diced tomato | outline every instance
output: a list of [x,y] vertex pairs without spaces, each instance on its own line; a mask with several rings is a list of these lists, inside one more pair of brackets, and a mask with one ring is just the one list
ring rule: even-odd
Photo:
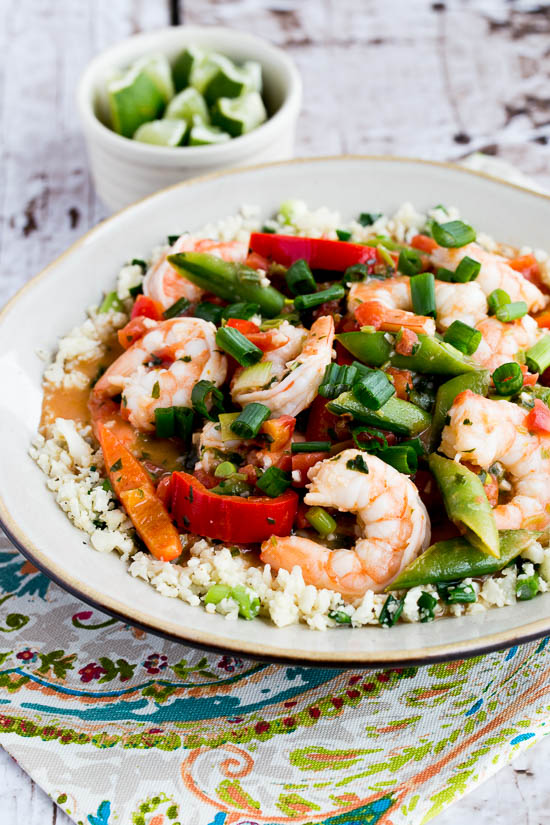
[[248,320],[241,319],[235,318],[230,318],[227,322],[228,327],[236,329],[240,332],[245,336],[251,333],[260,333],[260,328],[256,324]]
[[536,399],[533,407],[526,416],[525,421],[525,425],[529,431],[537,434],[544,433],[550,433],[550,410],[540,399]]
[[293,416],[283,415],[276,419],[271,419],[263,423],[260,429],[260,433],[263,433],[270,437],[268,448],[271,453],[277,453],[282,451],[287,448],[295,428],[296,420]]
[[355,360],[353,356],[339,341],[335,341],[334,347],[336,354],[336,363],[339,365],[350,365]]
[[404,400],[408,400],[409,392],[408,394],[408,389],[412,387],[412,374],[409,370],[394,368],[396,367],[388,367],[385,371],[393,380],[394,387],[395,387],[397,397]]
[[258,477],[257,468],[254,464],[250,463],[243,466],[239,467],[239,473],[246,476],[246,483],[255,486]]
[[399,355],[409,356],[413,354],[419,342],[418,335],[413,330],[403,327],[396,342],[395,350]]
[[328,430],[334,431],[340,419],[338,416],[330,412],[327,408],[328,400],[322,396],[318,395],[314,400],[310,408],[306,434],[306,441],[321,441],[332,440]]
[[237,544],[259,543],[273,535],[289,535],[296,515],[298,500],[297,494],[290,490],[275,498],[264,496],[252,496],[248,498],[233,496],[218,495],[209,491],[195,477],[183,472],[174,472],[173,476],[172,513],[178,525],[184,529],[201,536]]
[[250,247],[252,251],[269,260],[273,260],[287,267],[297,260],[305,259],[312,269],[331,270],[337,272],[343,272],[350,266],[361,263],[373,268],[377,261],[377,249],[365,245],[320,238],[310,238],[269,233],[253,233],[250,238]]
[[311,526],[304,516],[309,509],[309,505],[305,505],[303,501],[299,502],[296,516],[294,524],[297,529],[306,529]]
[[[308,481],[307,474],[310,468],[320,461],[328,458],[330,454],[326,452],[312,452],[310,453],[300,453],[292,455],[292,472],[293,478],[292,482],[294,487],[304,487]],[[298,473],[300,477],[294,477]]]
[[490,473],[487,473],[486,480],[483,486],[485,490],[489,504],[493,507],[496,507],[498,503],[499,493],[499,487],[497,478]]
[[418,234],[412,238],[411,246],[421,251],[425,252],[429,254],[433,252],[439,245],[430,237],[422,234]]
[[528,280],[534,283],[538,283],[540,280],[540,266],[533,254],[526,254],[509,260],[508,263],[511,268],[519,272]]
[[210,489],[218,485],[220,479],[216,477],[211,473],[209,473],[200,467],[193,470],[193,474],[202,485],[208,489]]
[[537,323],[540,328],[546,328],[546,329],[550,328],[550,309],[540,314],[536,319]]
[[441,495],[436,479],[428,469],[419,469],[414,476],[414,482],[419,492],[422,501],[430,514],[441,514],[445,512]]
[[147,326],[148,316],[141,315],[133,318],[122,328],[118,331],[117,335],[119,342],[124,349],[127,349],[144,335],[151,329],[151,326]]
[[537,373],[534,374],[529,372],[527,365],[521,363],[520,367],[522,371],[523,375],[523,382],[524,386],[532,386],[536,384],[540,375]]
[[268,260],[264,257],[254,252],[250,252],[245,261],[245,265],[253,269],[258,270],[260,269],[268,272],[270,264]]
[[376,436],[374,433],[365,431],[356,433],[356,437],[359,443],[366,445],[374,441],[378,442],[383,447],[385,447],[385,441],[388,446],[394,446],[397,442],[397,435],[391,432],[384,430],[379,430],[381,437]]
[[360,304],[355,311],[355,318],[360,326],[372,326],[376,330],[380,329],[383,323],[388,307],[379,301],[367,301]]
[[246,336],[249,341],[264,352],[269,352],[278,348],[284,345],[288,342],[288,337],[276,329],[272,329],[261,332],[252,332],[246,333]]
[[132,319],[140,316],[144,316],[157,321],[162,320],[163,316],[162,306],[151,298],[144,295],[139,295],[136,300],[132,309],[131,316]]

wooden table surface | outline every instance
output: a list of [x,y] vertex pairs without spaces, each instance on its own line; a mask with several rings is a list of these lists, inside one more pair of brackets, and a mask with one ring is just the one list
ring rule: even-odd
[[[252,31],[285,48],[297,63],[304,79],[304,105],[299,127],[296,153],[301,156],[352,152],[412,155],[440,159],[457,159],[478,149],[509,160],[550,190],[550,101],[548,79],[550,72],[550,4],[518,0],[445,0],[200,0],[0,0],[0,303],[107,213],[96,199],[90,179],[74,100],[76,80],[91,57],[118,40],[136,32],[174,23],[221,24]],[[462,825],[470,813],[484,825],[550,825],[550,790],[547,779],[550,750],[550,737],[439,817],[439,825]],[[0,825],[45,825],[70,822],[4,752],[0,751]]]

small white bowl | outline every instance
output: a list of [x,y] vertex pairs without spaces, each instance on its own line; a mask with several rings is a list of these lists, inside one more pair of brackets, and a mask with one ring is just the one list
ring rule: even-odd
[[[293,155],[296,124],[302,97],[301,78],[293,62],[282,50],[251,34],[226,28],[182,26],[161,29],[128,38],[102,53],[91,61],[80,80],[77,93],[77,102],[97,193],[110,209],[117,210],[160,189],[188,178],[224,168],[287,159]],[[160,147],[139,142],[120,136],[105,125],[99,117],[106,100],[106,84],[116,70],[125,68],[142,56],[152,53],[162,53],[172,60],[187,46],[192,44],[218,51],[236,61],[255,60],[261,63],[264,85],[263,94],[270,116],[266,122],[251,132],[220,145],[189,147]]]

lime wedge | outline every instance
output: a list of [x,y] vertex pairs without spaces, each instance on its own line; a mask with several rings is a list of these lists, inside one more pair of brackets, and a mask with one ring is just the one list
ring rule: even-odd
[[178,55],[172,67],[172,73],[175,87],[177,92],[189,86],[192,69],[205,59],[205,54],[204,50],[196,46],[190,46]]
[[175,147],[183,144],[189,127],[185,120],[167,119],[161,119],[144,123],[139,127],[134,135],[134,139],[142,142],[155,145]]
[[241,68],[230,62],[219,67],[204,89],[204,95],[210,106],[220,97],[235,98],[246,92],[261,90],[261,65],[254,61],[248,61]]
[[229,59],[222,55],[217,53],[206,53],[202,60],[195,62],[190,73],[189,84],[203,94],[211,79],[217,74],[220,69],[229,73],[234,67],[233,63]]
[[266,120],[267,114],[261,97],[258,92],[251,92],[237,98],[219,98],[214,105],[212,111],[212,122],[234,137],[250,132]]
[[188,87],[176,95],[169,103],[164,116],[165,118],[180,119],[185,120],[188,124],[192,124],[194,116],[198,117],[205,123],[209,122],[209,115],[207,106],[205,101],[201,94],[193,87]]
[[164,98],[158,87],[147,72],[134,67],[120,78],[109,83],[107,88],[112,127],[118,133],[126,137],[132,137],[141,124],[154,119],[162,115],[165,103]]
[[203,123],[199,117],[195,116],[189,139],[189,145],[194,146],[216,144],[224,143],[230,140],[230,135],[214,126],[208,126]]
[[154,54],[143,58],[136,62],[135,67],[136,69],[145,71],[156,85],[167,104],[173,97],[175,93],[170,64],[165,56],[161,54]]

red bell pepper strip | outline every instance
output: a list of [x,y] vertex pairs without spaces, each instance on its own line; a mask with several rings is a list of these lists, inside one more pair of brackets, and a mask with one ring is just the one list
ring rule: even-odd
[[275,498],[262,496],[245,498],[237,496],[218,495],[210,491],[193,476],[183,472],[174,472],[172,476],[172,514],[179,528],[198,535],[234,544],[260,543],[272,535],[289,536],[297,512],[298,496],[294,491],[290,490]]
[[253,233],[250,238],[250,247],[253,252],[288,267],[294,262],[300,259],[304,259],[312,269],[320,269],[344,272],[349,266],[356,264],[368,264],[370,272],[377,262],[377,252],[375,248],[359,244],[320,238],[309,238],[268,233]]
[[538,434],[542,433],[546,434],[550,433],[550,409],[539,399],[535,399],[534,406],[527,415],[524,423],[528,430]]
[[163,313],[161,305],[148,296],[143,295],[139,295],[136,300],[132,309],[131,316],[132,319],[140,316],[144,316],[154,320],[159,321],[163,319]]
[[414,248],[429,254],[433,252],[439,245],[430,237],[422,234],[418,234],[412,238],[411,242],[411,246]]
[[260,333],[260,328],[255,323],[248,320],[241,319],[235,318],[231,318],[226,322],[228,327],[236,329],[244,335],[251,333]]

